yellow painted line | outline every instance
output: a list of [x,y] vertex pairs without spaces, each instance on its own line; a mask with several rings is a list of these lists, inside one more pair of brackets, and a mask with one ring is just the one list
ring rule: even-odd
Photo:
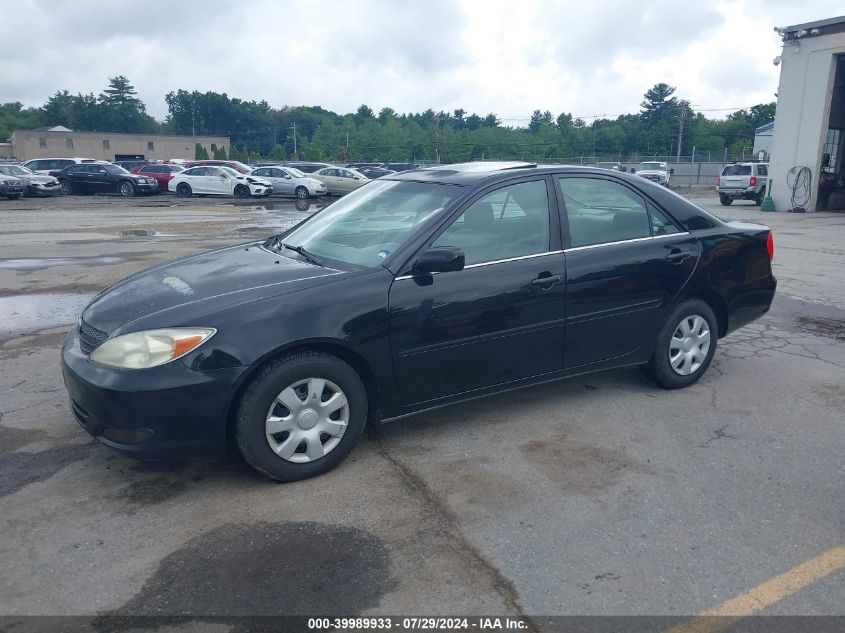
[[831,549],[809,560],[804,562],[734,598],[728,600],[710,610],[701,613],[691,619],[668,630],[667,633],[715,633],[729,627],[738,621],[779,601],[820,579],[845,567],[845,544]]

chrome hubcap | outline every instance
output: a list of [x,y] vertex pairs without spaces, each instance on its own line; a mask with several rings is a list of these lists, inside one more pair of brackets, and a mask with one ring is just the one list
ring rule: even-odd
[[684,318],[677,326],[670,341],[668,354],[671,367],[677,374],[686,376],[695,372],[701,367],[707,356],[711,341],[711,334],[707,321],[699,315],[691,315]]
[[321,458],[333,450],[339,443],[348,425],[350,410],[345,394],[337,385],[328,380],[320,378],[309,378],[293,383],[282,390],[270,405],[266,418],[265,431],[269,446],[281,458],[294,463],[306,463]]

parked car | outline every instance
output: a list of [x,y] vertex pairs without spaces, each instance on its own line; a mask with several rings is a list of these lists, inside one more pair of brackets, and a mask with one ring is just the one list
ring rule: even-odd
[[34,196],[62,195],[62,190],[61,185],[57,179],[51,176],[38,174],[20,165],[8,164],[0,164],[0,177],[7,176],[13,176],[20,179],[25,189],[25,195]]
[[736,199],[752,200],[757,206],[761,205],[766,193],[768,181],[768,163],[753,163],[749,162],[725,165],[717,179],[716,190],[722,205],[729,206]]
[[175,174],[184,171],[184,167],[175,164],[163,163],[152,163],[139,166],[132,170],[132,173],[139,174],[148,177],[154,178],[157,182],[160,191],[164,192],[168,192],[168,184]]
[[6,197],[8,199],[12,200],[20,198],[25,193],[25,187],[23,181],[19,178],[15,176],[4,175],[0,175],[0,196]]
[[63,158],[44,158],[29,160],[22,165],[34,172],[44,175],[48,175],[52,172],[61,170],[73,164],[93,163],[100,164],[109,164],[108,162],[95,159],[85,158]]
[[104,162],[93,163],[73,164],[61,170],[50,172],[51,176],[57,178],[65,195],[74,194],[118,193],[122,196],[127,197],[138,195],[150,195],[159,193],[158,184],[154,178],[133,174],[118,166]]
[[354,190],[370,181],[368,178],[356,170],[336,167],[329,167],[317,171],[312,174],[314,178],[322,182],[326,185],[329,194],[342,195]]
[[374,169],[383,167],[383,163],[360,163],[351,163],[344,166],[347,168],[355,169],[361,171],[364,169]]
[[412,170],[419,169],[420,166],[418,164],[408,163],[385,163],[381,166],[384,168],[399,172]]
[[153,161],[145,160],[122,160],[120,161],[113,161],[112,164],[116,165],[124,169],[133,173],[137,173],[134,170],[139,167],[145,165],[149,164]]
[[381,168],[363,168],[357,170],[367,178],[373,180],[388,175],[394,174],[398,172],[392,170]]
[[656,182],[664,186],[669,187],[671,173],[666,162],[649,161],[640,163],[634,172],[642,178]]
[[595,164],[596,168],[604,169],[608,169],[616,171],[624,171],[622,164],[618,162],[599,162]]
[[309,176],[295,168],[277,165],[270,167],[260,167],[251,171],[250,175],[269,181],[272,185],[274,195],[294,196],[300,199],[323,196],[327,194],[327,188],[325,183]]
[[239,161],[223,160],[212,160],[197,160],[185,162],[184,167],[189,168],[199,166],[212,166],[227,167],[236,171],[242,174],[248,174],[253,168]]
[[286,166],[298,169],[304,173],[309,174],[313,173],[321,169],[334,166],[327,163],[313,162],[304,162],[294,161],[286,163]]
[[239,198],[247,198],[253,196],[269,196],[273,191],[272,185],[268,180],[251,176],[245,175],[233,169],[222,166],[196,166],[175,174],[168,182],[168,190],[174,192],[183,197],[189,197],[193,195],[218,195],[233,196]]
[[661,186],[629,175],[591,168],[510,163],[473,163],[386,176],[322,209],[297,226],[271,238],[191,256],[133,275],[94,297],[63,344],[61,363],[74,417],[91,435],[114,448],[139,456],[192,455],[235,445],[254,468],[274,479],[286,482],[320,474],[340,464],[358,440],[366,422],[388,421],[442,405],[592,371],[639,364],[649,378],[667,390],[692,385],[707,371],[719,339],[768,312],[777,285],[772,273],[773,239],[767,226],[723,221]]

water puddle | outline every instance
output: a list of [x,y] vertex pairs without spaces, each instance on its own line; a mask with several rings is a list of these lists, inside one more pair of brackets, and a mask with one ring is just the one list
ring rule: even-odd
[[0,297],[0,339],[21,335],[55,327],[73,324],[92,298],[94,294],[60,293],[43,293]]
[[804,331],[815,335],[834,339],[840,341],[845,341],[845,320],[841,319],[818,317],[801,316],[796,319],[796,324]]
[[0,260],[0,270],[30,271],[43,269],[56,266],[80,265],[81,266],[100,266],[116,264],[125,261],[121,258],[115,257],[68,257],[66,258],[32,258],[10,259]]
[[153,237],[156,238],[180,237],[178,235],[174,234],[163,233],[155,229],[139,228],[135,228],[133,229],[126,229],[120,230],[118,234],[121,238],[128,239],[141,239]]

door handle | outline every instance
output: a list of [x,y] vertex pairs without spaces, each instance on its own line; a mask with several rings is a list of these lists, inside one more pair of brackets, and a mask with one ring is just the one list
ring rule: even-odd
[[531,281],[531,284],[543,288],[548,288],[554,285],[563,281],[563,275],[549,275],[547,276],[539,276]]
[[666,255],[665,259],[674,263],[680,263],[693,256],[693,254],[689,251],[685,251],[675,248]]

